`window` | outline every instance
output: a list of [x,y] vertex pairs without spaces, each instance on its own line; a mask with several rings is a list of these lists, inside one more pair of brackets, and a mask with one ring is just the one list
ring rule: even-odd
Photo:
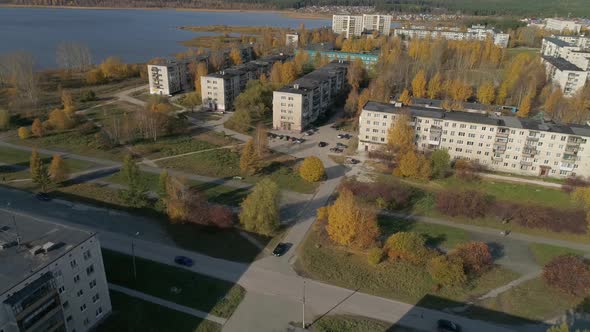
[[91,275],[94,271],[94,268],[92,263],[90,266],[88,266],[86,270],[87,274],[87,275]]
[[80,306],[80,311],[83,312],[86,310],[86,304],[82,304],[84,305]]
[[103,310],[102,312],[102,307],[99,307],[96,311],[96,317],[98,317],[102,314]]
[[85,260],[87,260],[91,258],[91,255],[90,250],[88,250],[84,252],[83,256]]
[[92,297],[93,304],[94,303],[96,303],[100,298],[98,293],[96,294]]
[[79,297],[83,295],[83,290],[81,289],[77,292],[77,296]]
[[65,290],[65,286],[60,286],[58,290],[59,294],[62,294]]
[[83,323],[86,327],[90,322],[88,318],[85,318],[83,322]]
[[70,315],[66,318],[66,322],[69,322],[73,320],[71,319],[73,319],[71,315]]
[[75,283],[79,282],[80,278],[80,276],[79,275],[75,275],[73,281],[74,279],[74,283]]
[[68,301],[64,301],[62,305],[64,309],[67,309],[69,306],[69,302]]
[[75,259],[70,262],[70,266],[73,268],[77,266],[77,263]]

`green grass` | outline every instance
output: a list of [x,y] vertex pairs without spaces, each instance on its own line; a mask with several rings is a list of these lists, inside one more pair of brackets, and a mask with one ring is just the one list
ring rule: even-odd
[[350,316],[344,315],[336,315],[332,316],[327,316],[319,318],[311,327],[311,331],[316,332],[379,332],[390,331],[391,324],[363,317]]
[[579,255],[583,255],[584,253],[580,251],[568,248],[550,245],[538,243],[529,243],[529,249],[533,254],[537,263],[542,267],[553,259],[559,256],[569,254]]
[[[583,300],[565,294],[546,285],[544,281],[539,277],[516,286],[494,298],[488,299],[476,304],[484,309],[498,311],[517,317],[538,321],[541,320],[551,319],[561,315],[568,309],[573,308]],[[468,313],[475,318],[485,319],[486,314],[479,307]],[[505,322],[509,323],[510,319]]]
[[466,285],[452,288],[443,288],[438,291],[434,291],[435,283],[424,267],[417,266],[404,262],[385,261],[374,267],[368,263],[365,255],[360,253],[353,253],[334,246],[326,239],[321,239],[317,230],[312,230],[303,244],[297,266],[302,273],[316,279],[343,287],[353,289],[414,304],[418,303],[422,306],[440,309],[446,306],[446,302],[438,299],[427,301],[423,300],[426,295],[432,294],[439,298],[456,301],[464,301],[474,296],[485,294],[490,290],[505,284],[519,277],[515,273],[499,267],[495,267],[478,278],[469,281]]
[[561,208],[573,207],[573,203],[569,195],[561,190],[543,187],[530,184],[524,184],[505,182],[493,180],[483,179],[479,181],[464,181],[454,177],[451,177],[433,182],[447,189],[460,190],[478,190],[492,196],[497,200],[503,200],[522,203],[540,204],[546,206]]
[[[136,257],[137,279],[133,279],[132,258],[133,257],[107,250],[103,250],[103,255],[107,278],[110,283],[126,287],[179,304],[209,313],[219,317],[229,318],[244,297],[245,291],[242,287],[223,280],[217,279],[189,271],[183,268],[176,267]],[[181,292],[175,293],[170,290],[174,287],[179,288]],[[171,263],[174,257],[170,257]]]
[[201,175],[216,177],[232,177],[240,174],[239,163],[240,157],[238,153],[225,149],[207,151],[202,153],[164,160],[157,162],[159,167],[175,169],[190,172]]
[[115,291],[111,291],[110,294],[113,311],[111,315],[102,323],[98,326],[97,331],[102,332],[124,331],[129,332],[217,332],[221,331],[221,325],[180,312]]
[[195,139],[189,136],[185,136],[183,137],[165,137],[160,139],[156,142],[149,142],[137,144],[133,146],[133,150],[149,159],[154,159],[187,153],[201,151],[203,150],[219,148],[220,146],[212,144],[211,143]]
[[525,53],[531,55],[538,55],[540,50],[539,48],[519,47],[515,48],[507,48],[506,51],[508,58],[512,58],[518,55],[518,54]]
[[254,183],[266,176],[270,177],[281,189],[302,193],[309,194],[313,193],[317,188],[319,184],[305,181],[297,172],[290,168],[285,166],[279,166],[270,172],[264,173],[258,176],[249,177],[245,177],[245,181],[249,182]]
[[446,249],[452,249],[459,244],[464,243],[469,241],[469,234],[465,231],[461,229],[453,227],[426,223],[413,221],[390,216],[381,215],[379,218],[379,225],[383,235],[388,236],[397,232],[406,231],[416,232],[422,234],[426,239],[429,245],[442,247]]

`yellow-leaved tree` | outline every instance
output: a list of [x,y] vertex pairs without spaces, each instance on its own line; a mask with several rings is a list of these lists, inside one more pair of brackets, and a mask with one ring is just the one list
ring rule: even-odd
[[35,118],[35,119],[32,124],[31,129],[32,134],[37,137],[42,137],[44,134],[44,129],[41,121],[39,118]]
[[68,179],[69,170],[67,165],[60,155],[54,155],[50,164],[48,172],[51,179],[54,183],[60,183]]
[[517,114],[518,117],[527,117],[531,111],[532,105],[533,96],[531,94],[527,94],[523,99],[519,107]]
[[242,64],[243,62],[241,51],[237,48],[233,47],[235,48],[232,48],[229,55],[230,59],[234,65]]
[[438,99],[440,96],[443,89],[442,87],[443,83],[443,80],[441,74],[437,72],[430,80],[428,83],[428,98],[433,99]]
[[301,177],[305,180],[309,182],[316,182],[320,180],[324,177],[325,173],[324,166],[322,162],[318,157],[314,156],[310,156],[305,158],[299,169],[299,173]]
[[415,76],[411,83],[413,96],[417,97],[418,98],[422,98],[426,96],[426,92],[427,82],[426,74],[424,70],[420,70]]
[[492,103],[495,99],[495,88],[493,82],[489,81],[486,81],[479,86],[477,92],[477,97],[480,103],[488,105]]
[[405,113],[397,116],[397,117],[393,125],[388,132],[387,143],[390,148],[397,149],[400,153],[404,153],[414,148],[414,131],[413,127],[409,124],[411,120],[410,115]]
[[405,105],[407,105],[411,104],[411,96],[409,91],[407,90],[409,89],[404,89],[402,93],[399,98],[399,102],[400,102]]

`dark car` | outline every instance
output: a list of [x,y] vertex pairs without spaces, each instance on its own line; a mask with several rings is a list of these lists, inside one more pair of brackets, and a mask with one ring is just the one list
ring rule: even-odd
[[40,192],[35,195],[35,196],[38,200],[43,201],[50,201],[51,199],[51,197],[46,193]]
[[271,133],[270,132],[269,136],[274,139],[275,138],[277,138],[277,134]]
[[288,244],[284,243],[279,243],[272,252],[272,255],[278,257],[279,257],[285,254],[287,251],[289,247]]
[[461,332],[462,330],[460,326],[452,321],[442,319],[437,321],[437,331],[440,332]]
[[354,164],[352,165],[360,163],[360,160],[352,158],[347,158],[346,161],[346,163],[350,164]]
[[297,139],[295,139],[294,142],[296,144],[302,144],[305,140],[301,138]]
[[333,148],[331,148],[330,151],[332,152],[339,153],[343,152],[343,150],[339,148],[335,147]]
[[319,148],[320,147],[324,147],[328,145],[328,143],[321,141],[318,143]]
[[189,267],[193,266],[194,263],[192,259],[185,256],[176,256],[174,260],[177,264]]
[[284,136],[282,135],[278,135],[279,140],[280,139],[283,139]]
[[286,135],[282,138],[285,140],[288,141],[292,138],[290,136]]
[[336,136],[340,139],[350,139],[351,137],[351,135],[349,134],[339,134]]
[[347,145],[346,145],[342,143],[337,143],[337,147],[340,148],[347,148]]

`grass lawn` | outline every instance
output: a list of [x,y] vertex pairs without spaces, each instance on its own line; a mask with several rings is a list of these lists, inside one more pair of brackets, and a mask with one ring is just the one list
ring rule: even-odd
[[398,332],[414,332],[418,330],[399,326],[392,326],[392,324],[368,318],[348,315],[333,315],[319,318],[315,322],[310,328],[310,331],[317,332]]
[[236,152],[231,151],[228,149],[220,149],[208,151],[202,153],[158,161],[157,165],[164,168],[168,168],[180,170],[206,176],[226,178],[227,177],[232,177],[240,174],[239,163],[240,155]]
[[[385,261],[374,267],[368,263],[365,254],[352,253],[335,246],[328,239],[322,239],[318,231],[314,229],[308,235],[301,249],[300,257],[297,263],[297,268],[304,274],[316,279],[343,287],[390,298],[414,304],[418,302],[422,306],[438,309],[444,308],[448,305],[447,301],[439,300],[465,301],[472,297],[486,293],[490,290],[505,284],[519,277],[515,273],[499,267],[495,267],[475,280],[471,280],[465,285],[453,288],[443,288],[438,291],[434,291],[436,283],[432,279],[424,267],[417,266],[404,262],[395,262]],[[437,299],[430,301],[422,300],[429,294],[435,295]]]
[[570,254],[579,255],[583,255],[584,253],[580,251],[568,248],[550,245],[538,243],[532,243],[528,245],[530,250],[533,254],[537,263],[541,266],[543,266],[549,262],[554,258],[563,255]]
[[290,168],[285,166],[280,166],[275,169],[266,173],[264,173],[258,176],[249,177],[245,177],[245,181],[252,183],[254,183],[260,180],[264,177],[267,176],[277,184],[281,189],[302,193],[309,194],[314,193],[318,186],[318,183],[314,183],[305,181],[297,172]]
[[116,291],[111,291],[110,294],[113,310],[112,314],[102,323],[98,326],[97,331],[102,332],[124,331],[129,332],[217,332],[221,331],[221,325],[158,305],[153,303],[138,299]]
[[[176,267],[136,257],[137,279],[133,278],[132,260],[131,256],[103,249],[103,256],[108,282],[129,288],[179,304],[216,315],[228,319],[242,300],[246,291],[239,285],[192,272],[180,267]],[[179,288],[181,292],[175,293],[170,290],[174,287]]]
[[188,153],[211,149],[219,148],[220,146],[212,144],[208,142],[194,139],[190,136],[183,136],[181,137],[164,137],[155,142],[154,141],[136,144],[133,146],[133,150],[149,159],[154,159]]
[[381,215],[379,218],[379,225],[384,236],[388,236],[400,231],[410,231],[422,234],[427,240],[427,244],[433,246],[442,247],[446,249],[453,249],[456,245],[470,241],[469,240],[469,234],[463,230],[458,228],[441,225],[431,224],[413,221],[390,216]]
[[[533,320],[544,320],[554,318],[563,314],[566,310],[574,307],[579,304],[582,300],[565,294],[549,287],[545,283],[541,278],[536,278],[516,286],[494,298],[484,300],[476,305],[485,309],[499,311],[517,317]],[[481,308],[476,307],[468,314],[475,318],[486,319],[486,313],[482,312]],[[505,322],[509,323],[510,319]]]
[[130,113],[142,109],[141,107],[130,103],[120,101],[113,103],[94,108],[85,113],[87,117],[104,126],[111,126],[111,119],[122,119],[125,115],[132,116]]

